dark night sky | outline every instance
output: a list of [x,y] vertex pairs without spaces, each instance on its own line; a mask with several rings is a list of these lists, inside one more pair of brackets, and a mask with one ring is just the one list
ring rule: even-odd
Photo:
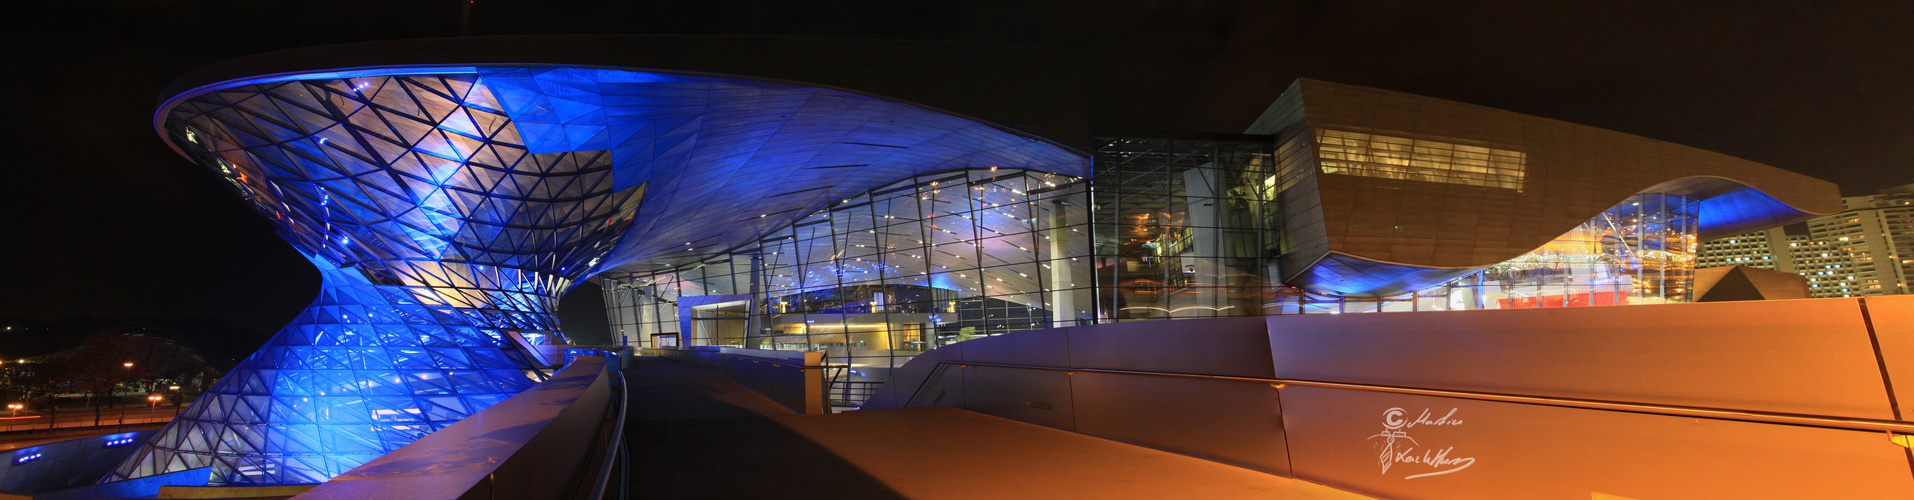
[[[1463,101],[1667,140],[1762,162],[1835,182],[1850,196],[1914,181],[1914,2],[1701,3],[1697,2],[1240,2],[983,0],[747,2],[713,0],[605,2],[480,0],[474,7],[471,32],[484,35],[586,33],[731,33],[890,38],[1056,46],[1082,51],[1095,121],[1106,128],[1239,133],[1294,77],[1308,77]],[[204,316],[269,333],[287,321],[314,296],[318,274],[258,216],[201,170],[166,150],[149,126],[158,91],[168,80],[203,64],[257,52],[319,44],[457,35],[457,0],[403,0],[315,2],[158,0],[105,2],[73,0],[8,6],[12,24],[4,31],[9,71],[0,81],[7,99],[5,180],[0,182],[0,317],[55,318],[74,314]],[[603,321],[594,298],[572,294],[564,317]]]

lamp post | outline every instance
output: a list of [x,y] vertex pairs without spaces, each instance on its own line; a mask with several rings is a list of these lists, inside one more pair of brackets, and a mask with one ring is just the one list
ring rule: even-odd
[[[116,399],[117,395],[116,387],[108,387],[106,397],[108,407],[112,406]],[[122,383],[130,381],[131,373],[131,369],[135,364],[129,361],[122,364],[126,371],[123,374]]]
[[17,403],[9,403],[7,406],[8,409],[12,411],[12,416],[17,417],[20,410],[24,408],[24,404],[15,402]]
[[150,404],[149,411],[156,411],[157,405],[160,401],[164,399],[164,396],[157,394],[150,394],[147,398]]
[[175,406],[178,407],[181,403],[179,394],[180,386],[178,385],[171,385],[168,389],[173,392],[172,395]]

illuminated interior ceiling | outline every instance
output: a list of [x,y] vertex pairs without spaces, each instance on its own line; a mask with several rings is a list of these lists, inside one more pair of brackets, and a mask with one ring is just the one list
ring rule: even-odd
[[1247,131],[1276,136],[1282,210],[1282,278],[1284,283],[1346,295],[1387,295],[1423,289],[1529,253],[1637,193],[1679,194],[1700,199],[1699,236],[1703,239],[1796,222],[1843,209],[1835,185],[1778,168],[1662,141],[1485,107],[1389,91],[1303,79],[1294,83]]
[[1314,132],[1318,164],[1322,173],[1432,182],[1521,190],[1525,169],[1526,154],[1518,151],[1421,139],[1317,128]]
[[1045,260],[1059,258],[1047,247],[1051,236],[1035,229],[1048,227],[1061,210],[1049,205],[1060,200],[1031,201],[1032,190],[1081,189],[1076,178],[1051,173],[1004,169],[987,174],[956,172],[949,175],[922,176],[876,189],[875,194],[799,220],[791,237],[764,242],[759,248],[766,265],[789,273],[769,275],[770,293],[775,295],[864,283],[887,283],[929,286],[956,291],[961,296],[994,296],[1041,308]]
[[1089,161],[1077,151],[1006,128],[922,106],[844,90],[739,77],[619,69],[514,65],[506,66],[419,66],[282,73],[202,85],[167,99],[154,121],[174,149],[217,174],[326,272],[325,293],[268,343],[117,468],[111,479],[135,478],[209,465],[218,484],[320,482],[527,388],[534,378],[513,337],[557,336],[556,299],[579,280],[620,264],[667,265],[733,249],[847,196],[914,175],[966,168],[1010,167],[1081,176]]

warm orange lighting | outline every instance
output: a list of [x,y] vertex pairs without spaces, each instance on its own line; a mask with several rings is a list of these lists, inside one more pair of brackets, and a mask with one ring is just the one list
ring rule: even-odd
[[123,367],[128,368],[129,368],[133,367],[134,363],[130,362],[125,362],[124,364],[123,362]]

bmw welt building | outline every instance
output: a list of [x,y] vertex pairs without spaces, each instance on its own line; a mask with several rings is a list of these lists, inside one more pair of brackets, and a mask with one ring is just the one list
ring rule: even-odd
[[[1909,484],[1909,464],[1886,436],[1905,428],[1890,369],[1914,361],[1914,303],[1888,298],[1706,303],[1694,277],[1699,242],[1841,211],[1835,185],[1774,167],[1659,140],[1453,101],[1309,79],[1267,84],[1285,91],[1239,134],[1099,129],[1072,54],[1051,49],[888,41],[765,37],[573,36],[412,40],[297,49],[220,62],[180,78],[163,95],[153,126],[170,147],[230,185],[323,273],[318,299],[239,367],[118,466],[108,481],[208,467],[214,484],[321,483],[541,383],[564,337],[553,314],[560,296],[587,279],[602,285],[614,344],[674,352],[805,353],[821,371],[825,411],[951,405],[1391,497],[1468,497],[1484,491],[1599,492],[1609,484],[1688,493],[1679,482],[1619,464],[1594,473],[1546,464],[1546,436],[1583,440],[1576,452],[1628,460],[1647,443],[1665,444],[1650,462],[1680,464],[1712,447],[1815,446],[1778,464],[1838,468],[1841,481],[1882,472]],[[1377,467],[1377,431],[1481,458]],[[1449,427],[1416,420],[1425,407],[1459,415]],[[1741,471],[1701,471],[1695,477],[1743,481]],[[1140,413],[1135,405],[1193,408]],[[1914,488],[1864,479],[1869,488]]]

